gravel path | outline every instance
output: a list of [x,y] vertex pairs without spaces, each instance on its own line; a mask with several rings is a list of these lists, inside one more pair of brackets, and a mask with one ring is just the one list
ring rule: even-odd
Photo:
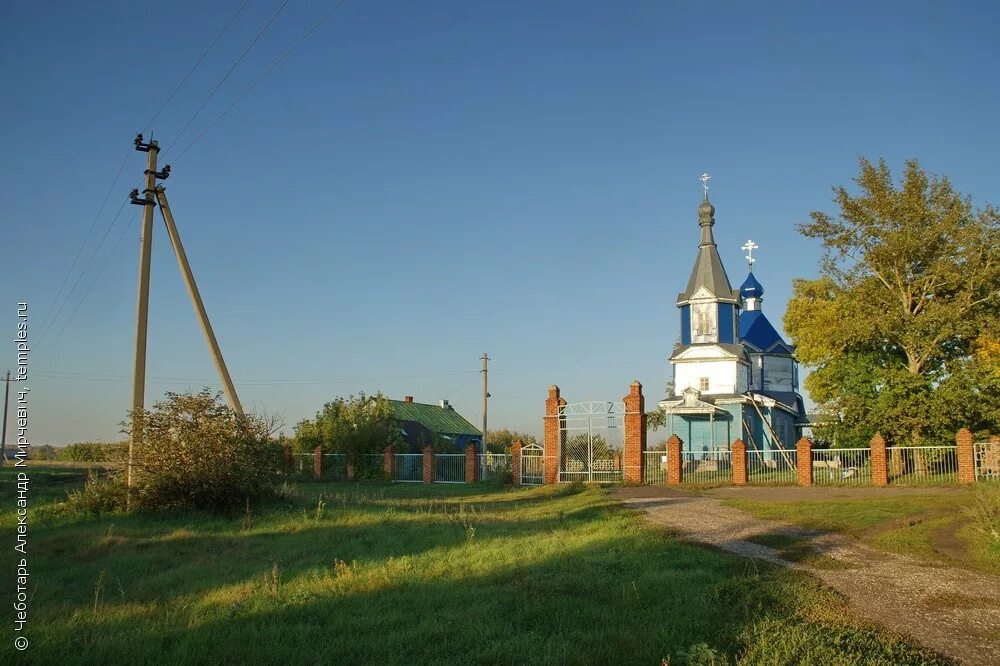
[[[689,539],[744,556],[807,571],[847,597],[852,608],[857,614],[912,637],[922,644],[967,664],[1000,664],[1000,579],[958,567],[933,564],[907,557],[874,550],[846,536],[811,532],[781,522],[759,519],[737,509],[725,506],[717,498],[661,487],[623,487],[616,492],[625,504],[644,510],[651,521],[679,532]],[[823,556],[842,561],[843,566],[818,568],[784,560],[776,549],[748,541],[767,535],[783,535],[808,543],[812,549]]]

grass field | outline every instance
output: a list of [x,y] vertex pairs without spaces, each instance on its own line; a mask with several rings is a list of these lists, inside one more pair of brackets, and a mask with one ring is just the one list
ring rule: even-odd
[[949,492],[845,499],[770,501],[739,499],[724,499],[725,504],[744,510],[758,517],[789,522],[814,530],[836,532],[852,536],[874,547],[897,553],[916,556],[931,560],[946,561],[993,573],[1000,571],[1000,545],[977,530],[968,510],[973,501],[972,490],[949,490]]
[[[667,657],[671,663],[935,663],[936,657],[893,635],[854,621],[839,598],[801,573],[767,567],[677,541],[596,487],[572,486],[532,489],[467,486],[301,484],[277,503],[241,516],[181,515],[43,519],[37,514],[83,478],[71,469],[31,471],[34,512],[29,533],[32,590],[27,651],[17,658],[28,663],[448,663],[602,663],[659,664]],[[3,538],[13,542],[11,470],[2,470]],[[8,639],[0,648],[0,661],[13,663],[13,650]],[[11,576],[4,576],[1,590],[10,599]]]

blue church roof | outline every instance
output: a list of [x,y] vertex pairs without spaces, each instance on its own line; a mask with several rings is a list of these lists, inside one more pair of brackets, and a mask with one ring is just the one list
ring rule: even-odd
[[764,292],[762,285],[758,282],[751,271],[740,288],[740,293],[742,298],[761,298]]
[[739,335],[740,339],[763,351],[769,349],[777,343],[784,345],[784,341],[761,310],[743,310],[739,316]]

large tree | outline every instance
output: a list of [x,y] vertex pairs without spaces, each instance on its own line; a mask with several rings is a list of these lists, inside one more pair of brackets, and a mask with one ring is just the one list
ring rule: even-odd
[[978,430],[995,429],[1000,425],[1000,352],[1000,216],[994,206],[974,207],[970,198],[956,191],[947,178],[926,173],[917,160],[908,161],[898,187],[884,159],[876,164],[861,158],[856,193],[843,186],[833,187],[839,213],[811,212],[811,221],[797,226],[799,232],[822,243],[825,252],[819,278],[797,280],[783,323],[797,348],[798,358],[813,370],[804,384],[825,418],[819,434],[838,435],[840,442],[862,444],[877,430],[898,444],[944,442],[962,425]]

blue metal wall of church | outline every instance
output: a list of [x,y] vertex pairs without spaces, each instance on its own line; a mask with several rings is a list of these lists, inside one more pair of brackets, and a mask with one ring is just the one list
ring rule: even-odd
[[681,321],[680,325],[681,335],[681,343],[686,345],[691,343],[690,306],[689,305],[685,305],[680,308]]
[[724,343],[735,343],[735,313],[733,304],[725,303],[718,303],[718,320],[719,342]]

